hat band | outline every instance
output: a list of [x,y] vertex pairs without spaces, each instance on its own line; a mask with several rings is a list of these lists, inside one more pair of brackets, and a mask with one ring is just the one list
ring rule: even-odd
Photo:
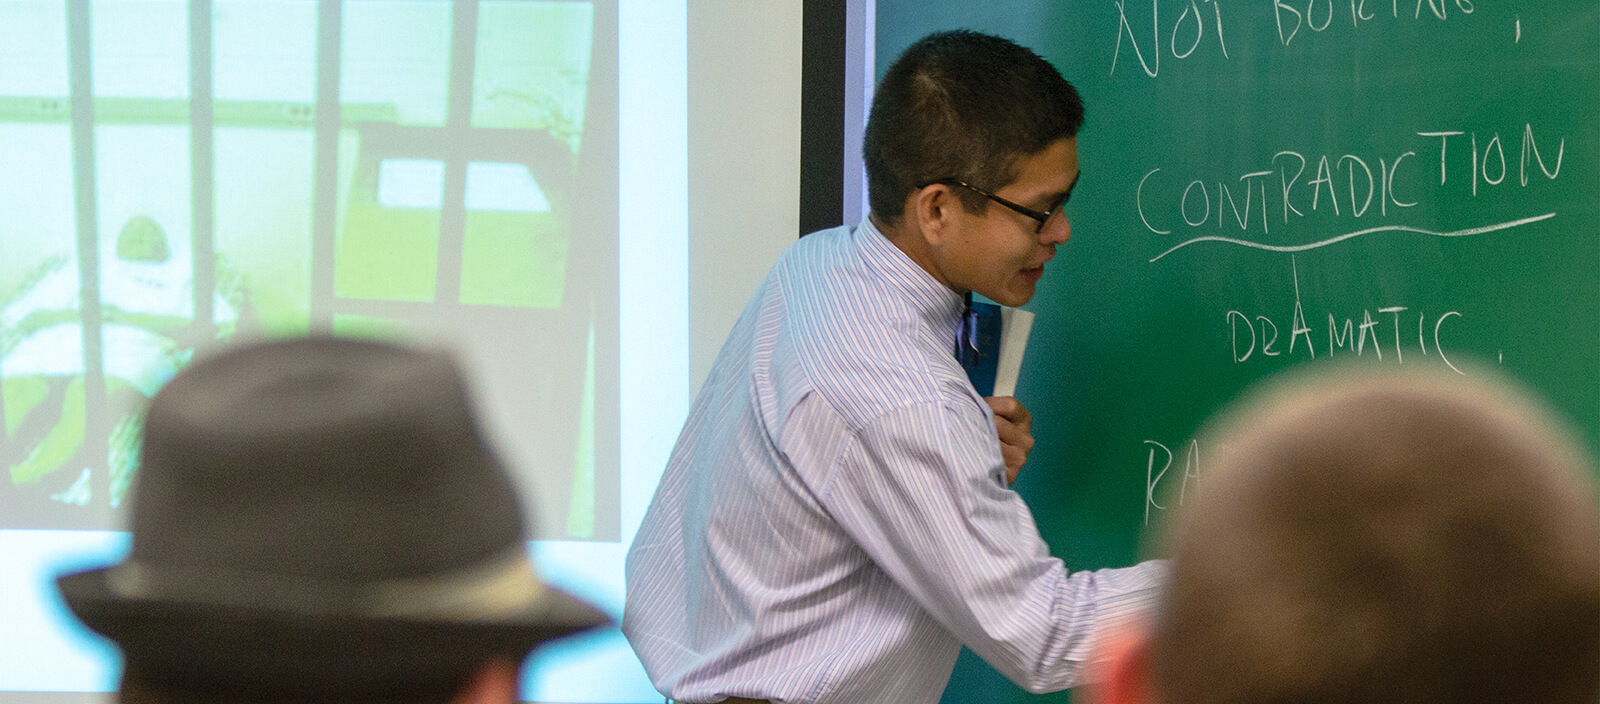
[[138,600],[181,602],[315,615],[345,615],[362,617],[407,619],[420,618],[468,621],[499,618],[525,611],[537,601],[545,588],[524,548],[520,546],[468,569],[426,576],[359,582],[310,578],[295,575],[167,565],[149,565],[130,560],[107,570],[106,582],[111,591],[121,597]]

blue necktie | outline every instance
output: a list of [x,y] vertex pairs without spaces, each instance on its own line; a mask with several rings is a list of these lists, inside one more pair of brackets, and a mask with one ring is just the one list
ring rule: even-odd
[[970,369],[979,363],[980,355],[977,345],[978,327],[978,315],[973,306],[971,291],[964,295],[964,307],[957,335],[955,353],[957,358],[964,368]]

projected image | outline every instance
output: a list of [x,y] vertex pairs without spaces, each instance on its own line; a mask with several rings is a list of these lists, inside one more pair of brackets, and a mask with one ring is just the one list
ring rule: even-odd
[[[577,1],[346,0],[334,14],[315,0],[215,0],[208,5],[209,31],[197,31],[185,0],[93,0],[78,20],[61,0],[8,0],[0,4],[0,150],[13,165],[0,179],[0,528],[116,528],[135,476],[143,402],[198,353],[233,340],[319,331],[441,341],[460,349],[498,442],[520,479],[538,538],[617,540],[616,383],[615,64],[596,64],[595,38],[614,36],[614,14]],[[196,64],[209,66],[209,85],[195,84]],[[71,65],[73,55],[89,56],[88,70]]]
[[[97,163],[102,188],[119,194],[100,203],[97,218],[102,233],[92,257],[98,263],[96,275],[88,278],[71,240],[52,237],[55,247],[40,247],[7,284],[0,314],[6,440],[2,462],[8,469],[14,502],[32,497],[35,504],[8,515],[20,518],[51,507],[37,501],[41,496],[58,505],[79,507],[120,505],[135,468],[140,404],[189,359],[199,341],[192,338],[196,310],[188,209],[187,165],[164,156],[187,153],[187,127],[115,125],[99,128]],[[211,288],[210,308],[217,335],[226,336],[235,331],[245,294],[236,275]],[[99,292],[99,305],[87,316],[81,301],[87,284]],[[91,314],[100,323],[90,332],[84,327]],[[90,416],[102,432],[90,437]],[[91,376],[98,378],[92,395],[88,383]]]

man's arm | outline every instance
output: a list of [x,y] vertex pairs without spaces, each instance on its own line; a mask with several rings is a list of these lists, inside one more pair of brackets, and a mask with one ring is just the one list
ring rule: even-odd
[[1164,573],[1159,564],[1068,574],[1060,560],[1050,556],[1025,503],[998,480],[1008,471],[987,418],[970,404],[933,402],[903,407],[882,415],[847,443],[822,499],[832,515],[880,567],[956,637],[1020,686],[1035,692],[1059,690],[1079,684],[1098,631],[1144,614]]

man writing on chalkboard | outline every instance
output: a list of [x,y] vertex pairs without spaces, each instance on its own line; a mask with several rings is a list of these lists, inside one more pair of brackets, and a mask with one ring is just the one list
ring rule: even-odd
[[1078,93],[1043,58],[1006,40],[969,32],[930,35],[909,48],[888,71],[876,94],[863,146],[873,212],[865,223],[811,234],[783,253],[730,334],[698,397],[629,554],[624,630],[657,688],[678,701],[936,702],[963,643],[1030,692],[1057,690],[1078,684],[1097,633],[1144,610],[1163,574],[1157,564],[1070,574],[1045,546],[1026,504],[1009,487],[1032,445],[1027,411],[1014,398],[984,399],[975,391],[956,356],[973,292],[1013,307],[1030,301],[1046,264],[1071,233],[1063,208],[1078,179],[1076,135],[1084,115]]

